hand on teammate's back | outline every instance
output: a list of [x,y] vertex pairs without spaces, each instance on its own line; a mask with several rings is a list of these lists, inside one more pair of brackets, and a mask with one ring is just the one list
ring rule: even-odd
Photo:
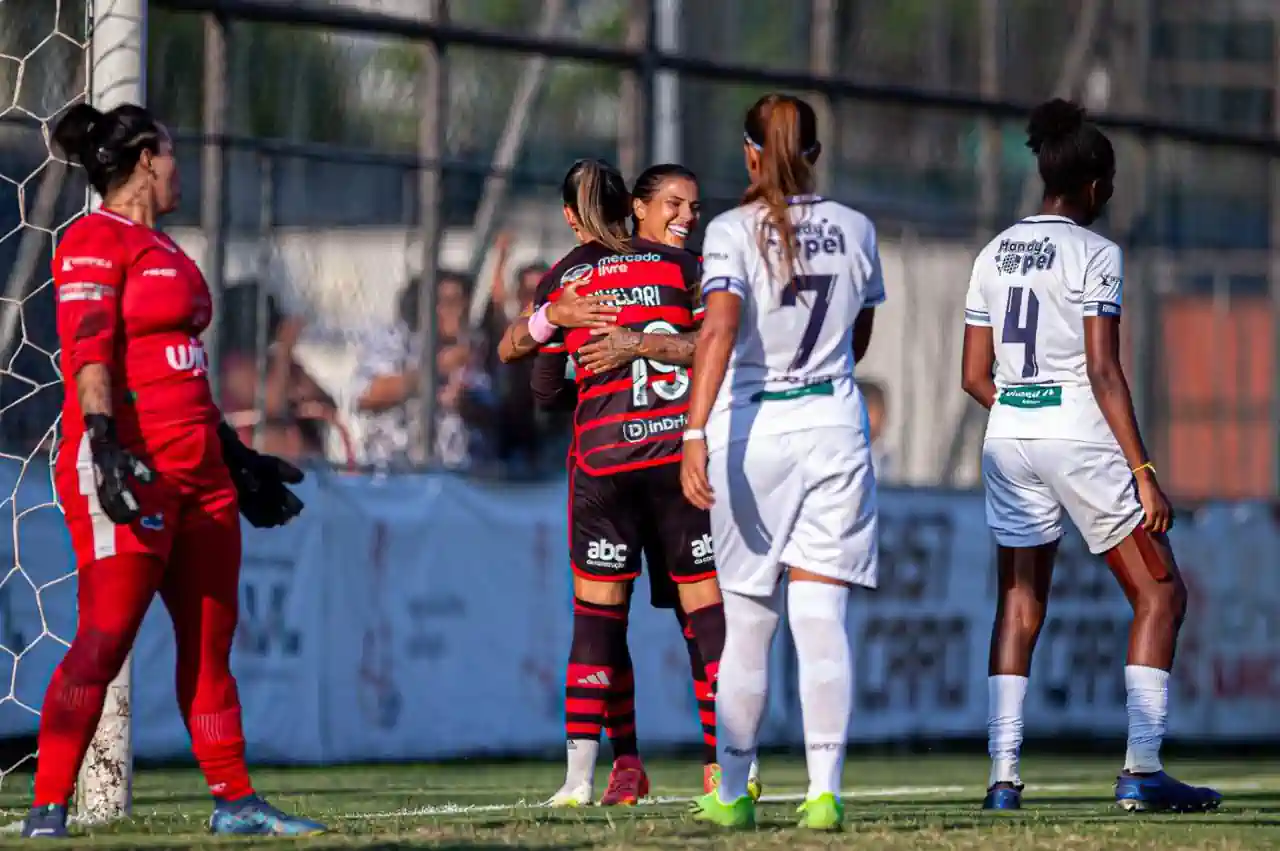
[[304,473],[289,462],[275,456],[262,454],[242,443],[232,429],[224,423],[218,428],[224,459],[237,492],[240,512],[254,528],[270,528],[286,524],[302,512],[305,504],[285,486],[302,483]]
[[680,474],[682,490],[687,500],[696,507],[703,510],[709,510],[714,502],[714,495],[707,476],[707,450],[705,442],[701,440],[689,440],[684,443]]
[[605,328],[615,324],[621,308],[611,303],[610,297],[598,294],[582,295],[578,293],[579,283],[567,285],[560,298],[549,305],[547,319],[554,325],[561,328]]
[[140,505],[130,486],[132,480],[148,485],[154,478],[153,472],[119,444],[111,418],[101,414],[92,414],[84,417],[95,475],[96,492],[103,511],[114,524],[127,525],[140,517]]
[[643,334],[624,328],[614,328],[593,330],[593,334],[598,335],[592,342],[581,347],[576,354],[578,364],[593,374],[602,374],[629,365],[639,356],[639,349],[643,341]]
[[1167,497],[1160,487],[1153,473],[1149,470],[1143,470],[1136,475],[1138,498],[1145,515],[1143,527],[1149,532],[1158,533],[1166,532],[1173,525],[1174,513]]

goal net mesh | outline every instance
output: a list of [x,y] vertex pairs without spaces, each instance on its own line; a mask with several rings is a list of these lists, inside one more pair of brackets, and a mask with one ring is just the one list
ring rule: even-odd
[[0,287],[0,496],[0,506],[11,527],[0,546],[0,788],[18,792],[36,763],[34,740],[44,688],[74,633],[76,620],[74,566],[52,487],[51,469],[62,392],[50,265],[56,239],[87,207],[88,196],[82,174],[57,158],[50,144],[51,126],[66,108],[90,94],[89,0],[0,0]]

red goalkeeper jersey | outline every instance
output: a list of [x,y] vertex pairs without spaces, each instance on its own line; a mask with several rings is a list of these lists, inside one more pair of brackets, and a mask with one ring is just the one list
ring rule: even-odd
[[66,386],[63,408],[63,435],[70,441],[83,431],[75,375],[88,364],[104,364],[110,370],[114,413],[121,442],[156,453],[193,426],[216,425],[220,417],[208,383],[206,353],[198,337],[211,321],[211,300],[207,284],[195,263],[168,236],[101,209],[74,222],[57,246],[53,267],[62,371]]

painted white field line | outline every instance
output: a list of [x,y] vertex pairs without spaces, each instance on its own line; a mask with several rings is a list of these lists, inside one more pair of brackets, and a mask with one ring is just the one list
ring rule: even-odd
[[[376,821],[408,818],[527,811],[539,812],[551,809],[544,803],[521,800],[510,804],[467,804],[449,803],[381,812],[353,813],[332,817],[332,821]],[[970,785],[859,787],[845,790],[842,795],[846,800],[892,798],[939,795],[983,794],[985,787]],[[1203,784],[1224,791],[1251,791],[1280,785],[1280,778],[1271,774],[1248,777],[1210,781]],[[1089,783],[1037,784],[1027,788],[1032,793],[1065,793],[1097,790],[1107,784],[1103,781]],[[695,795],[663,796],[643,799],[639,807],[667,806],[688,803]],[[805,798],[802,794],[763,795],[761,802],[778,804],[799,803]],[[21,831],[22,821],[0,826],[0,836]],[[172,817],[173,812],[135,813],[135,817]]]
[[[390,811],[348,814],[336,817],[336,820],[377,820],[522,811],[542,811],[552,809],[542,802],[529,802],[523,799],[511,804],[480,804],[474,805],[449,803]],[[841,796],[847,800],[942,795],[983,794],[986,787],[957,785],[922,786],[862,787],[845,790]],[[1259,777],[1209,782],[1203,784],[1224,791],[1245,791],[1263,789],[1265,780],[1276,782],[1280,778]],[[1038,784],[1027,788],[1030,793],[1064,793],[1094,790],[1106,785],[1105,781],[1097,783]],[[638,806],[649,807],[688,803],[693,799],[693,795],[679,796],[662,796],[643,799]],[[803,794],[763,795],[760,803],[801,803],[805,799]]]

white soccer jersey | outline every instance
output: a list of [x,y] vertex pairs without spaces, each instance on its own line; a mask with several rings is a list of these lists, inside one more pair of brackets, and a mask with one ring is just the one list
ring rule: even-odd
[[707,228],[703,250],[702,294],[726,290],[742,298],[742,319],[727,373],[706,429],[710,449],[750,435],[781,434],[824,426],[864,427],[863,401],[853,379],[852,325],[860,310],[886,300],[874,225],[866,216],[841,204],[814,196],[792,198],[790,211],[797,235],[796,268],[786,275],[783,257],[775,238],[770,241],[770,259],[767,264],[759,245],[759,225],[766,211],[760,203],[739,207],[714,218]]
[[995,377],[998,393],[988,421],[986,438],[1058,439],[1094,443],[1114,443],[1114,437],[1093,396],[1087,375],[1083,325],[1085,316],[1120,315],[1123,279],[1121,250],[1114,243],[1062,216],[1036,215],[1020,221],[997,236],[977,255],[966,296],[965,323],[993,328],[997,366]]

